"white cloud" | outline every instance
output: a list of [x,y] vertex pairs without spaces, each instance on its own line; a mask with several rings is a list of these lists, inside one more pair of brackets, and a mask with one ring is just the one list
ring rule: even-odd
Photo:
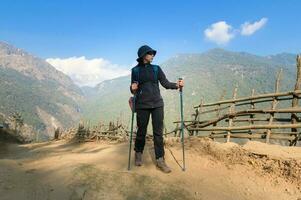
[[102,58],[87,59],[84,56],[80,57],[73,57],[61,59],[62,58],[49,58],[45,60],[52,65],[57,69],[70,76],[73,81],[78,85],[83,86],[85,85],[90,86],[94,86],[104,80],[111,79],[130,74],[130,69],[125,69],[125,68],[115,64],[113,64],[109,61]]
[[260,19],[260,20],[253,23],[245,22],[245,23],[241,25],[241,34],[246,36],[251,35],[257,31],[261,28],[267,23],[268,19],[267,18],[264,18]]
[[223,44],[225,44],[229,42],[235,36],[231,26],[229,25],[224,21],[220,21],[213,24],[204,31],[205,36],[207,39],[220,45]]

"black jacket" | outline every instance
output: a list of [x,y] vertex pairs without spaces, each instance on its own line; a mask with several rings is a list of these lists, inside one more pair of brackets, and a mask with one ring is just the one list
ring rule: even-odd
[[[135,67],[139,67],[139,78],[133,71],[134,68],[132,68],[131,79],[131,83],[138,82],[138,89],[136,93],[136,99],[135,103],[136,109],[154,108],[164,106],[164,104],[163,99],[160,93],[159,85],[159,81],[163,87],[167,89],[177,89],[176,83],[170,82],[167,79],[164,73],[160,67],[158,66],[157,82],[155,79],[155,75],[152,64],[139,64]],[[133,95],[133,92],[130,86],[130,90]]]

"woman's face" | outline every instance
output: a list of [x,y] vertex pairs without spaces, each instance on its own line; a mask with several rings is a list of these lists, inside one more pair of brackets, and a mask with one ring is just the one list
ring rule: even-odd
[[143,57],[144,63],[151,63],[152,62],[154,57],[154,53],[153,52],[149,52]]

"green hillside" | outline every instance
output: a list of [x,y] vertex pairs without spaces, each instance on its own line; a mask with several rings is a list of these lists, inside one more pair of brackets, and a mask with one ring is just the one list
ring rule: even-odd
[[78,104],[84,99],[81,89],[74,84],[70,78],[43,60],[32,55],[22,50],[12,46],[6,43],[0,42],[0,113],[4,114],[7,117],[11,116],[14,111],[20,113],[26,124],[33,126],[35,130],[38,130],[47,137],[53,135],[55,127],[69,127],[79,120],[80,116]]
[[[200,103],[201,97],[206,102],[217,101],[225,89],[226,94],[225,98],[231,98],[232,92],[235,85],[238,84],[238,96],[249,96],[253,87],[257,93],[273,92],[276,73],[283,67],[283,76],[280,87],[281,91],[289,90],[293,89],[295,78],[295,55],[291,54],[281,54],[273,56],[262,57],[242,52],[232,52],[221,49],[214,49],[201,54],[180,54],[173,57],[160,65],[170,81],[176,81],[178,77],[183,77],[185,81],[184,96],[184,110],[186,119],[190,119],[190,115],[193,111],[193,106]],[[130,80],[130,76],[126,76],[111,80],[102,82],[94,88],[83,88],[87,96],[87,102],[82,105],[84,118],[91,121],[92,123],[96,123],[100,120],[105,121],[116,119],[121,117],[125,123],[129,123],[130,115],[130,110],[128,104],[128,99],[131,95],[129,91]],[[179,119],[179,95],[177,90],[167,90],[161,87],[161,93],[164,99],[165,105],[165,122],[168,129],[174,127],[172,121]]]

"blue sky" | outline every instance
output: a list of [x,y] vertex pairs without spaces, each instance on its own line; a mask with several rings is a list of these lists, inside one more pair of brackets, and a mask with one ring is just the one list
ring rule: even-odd
[[[299,26],[301,17],[301,1],[294,0],[282,1],[276,0],[272,1],[262,0],[236,1],[232,0],[222,1],[133,1],[90,1],[68,0],[63,1],[53,0],[49,1],[35,0],[2,0],[0,6],[0,40],[10,43],[44,59],[55,59],[80,58],[87,60],[100,59],[99,62],[104,65],[111,65],[116,68],[127,68],[132,65],[136,58],[137,48],[145,43],[158,50],[155,62],[159,63],[178,53],[198,53],[217,47],[235,51],[244,51],[260,55],[266,55],[284,52],[299,53],[301,44],[301,26]],[[243,24],[250,30],[243,34]]]

